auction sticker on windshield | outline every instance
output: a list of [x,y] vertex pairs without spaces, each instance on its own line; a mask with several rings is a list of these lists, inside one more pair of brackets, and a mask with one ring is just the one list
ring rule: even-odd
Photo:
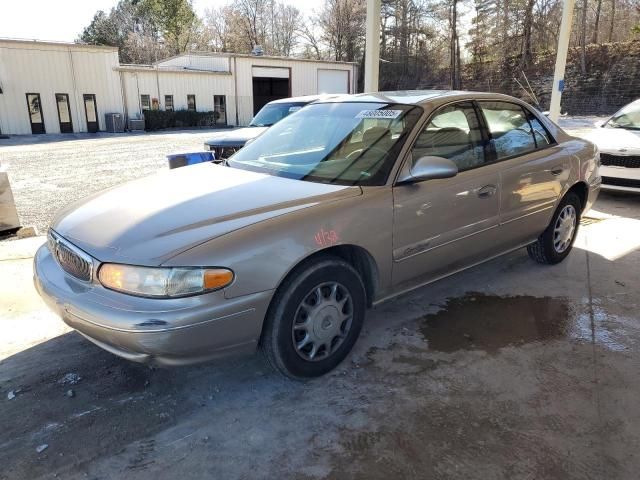
[[400,110],[363,110],[358,113],[355,118],[366,119],[395,119],[404,111]]

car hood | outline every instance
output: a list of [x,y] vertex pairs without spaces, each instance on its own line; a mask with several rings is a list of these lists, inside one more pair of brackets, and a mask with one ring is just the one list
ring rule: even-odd
[[265,132],[269,127],[246,127],[244,128],[235,129],[227,132],[221,132],[217,134],[211,139],[206,141],[205,144],[215,146],[242,146],[249,140],[255,138]]
[[601,153],[605,153],[617,155],[640,155],[640,131],[636,132],[619,128],[597,128],[585,133],[583,137],[596,145]]
[[261,221],[321,203],[362,194],[360,187],[337,186],[289,179],[206,163],[167,171],[113,188],[83,200],[68,207],[59,214],[52,226],[55,231],[98,260],[152,266],[158,265],[178,254],[201,243]]

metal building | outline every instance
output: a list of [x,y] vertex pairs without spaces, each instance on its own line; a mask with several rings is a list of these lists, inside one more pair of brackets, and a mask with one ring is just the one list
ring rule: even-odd
[[0,39],[0,132],[10,134],[88,132],[105,130],[105,113],[121,113],[128,119],[140,119],[146,109],[216,111],[218,124],[245,125],[264,104],[273,99],[322,93],[352,93],[356,91],[357,68],[355,64],[290,58],[218,53],[190,53],[159,61],[152,65],[119,65],[116,48],[75,44]]
[[0,39],[0,132],[12,134],[83,132],[92,132],[104,129],[104,113],[123,111],[123,98],[118,71],[118,48],[74,44]]

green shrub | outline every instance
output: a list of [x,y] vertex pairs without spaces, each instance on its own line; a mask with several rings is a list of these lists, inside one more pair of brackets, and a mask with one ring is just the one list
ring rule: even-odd
[[210,127],[215,125],[220,113],[211,111],[207,112],[198,112],[187,110],[170,111],[154,110],[148,110],[144,112],[145,124],[145,130],[149,131],[162,129],[173,128],[202,127]]

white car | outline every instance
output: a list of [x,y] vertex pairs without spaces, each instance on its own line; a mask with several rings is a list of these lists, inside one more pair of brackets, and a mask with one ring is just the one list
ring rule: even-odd
[[599,148],[601,156],[600,174],[602,178],[602,188],[625,191],[640,192],[640,98],[624,107],[606,121],[600,124],[593,130],[582,136],[593,143]]

